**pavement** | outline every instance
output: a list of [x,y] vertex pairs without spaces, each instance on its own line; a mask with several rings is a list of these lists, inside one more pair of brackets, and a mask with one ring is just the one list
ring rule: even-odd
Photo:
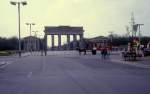
[[[13,54],[15,55],[7,56],[0,56],[0,68],[3,68],[9,64],[16,62],[16,61],[20,59],[19,58],[18,54]],[[21,57],[22,55],[22,58],[33,55],[30,53],[22,53]]]
[[0,68],[3,68],[9,64],[13,63],[14,62],[18,59],[18,57],[6,56],[1,56],[0,59]]
[[[131,66],[131,65],[114,62],[111,58],[110,59],[102,60],[100,54],[96,55],[95,56],[90,53],[86,55],[79,55],[78,52],[62,51],[57,51],[59,52],[53,51],[55,52],[48,52],[48,56],[40,56],[39,54],[32,56],[34,55],[27,56],[20,59],[15,58],[13,59],[7,59],[9,58],[4,59],[15,61],[14,63],[9,64],[0,70],[0,93],[3,94],[150,94],[150,80],[149,82],[150,76],[150,69],[135,66]],[[117,57],[115,54],[110,57]]]
[[[122,58],[121,53],[121,51],[117,51],[115,52],[111,52],[111,55],[109,59],[113,62],[117,63],[126,64],[133,66],[135,66],[143,68],[150,68],[150,64],[149,60],[150,62],[150,57],[143,57],[139,59],[136,61],[126,61]],[[52,56],[50,55],[54,56],[61,55],[78,56],[78,53],[75,51],[52,51],[47,53],[49,54],[47,55]],[[15,62],[15,60],[9,60],[10,58],[17,59],[18,59],[18,55],[16,54],[12,56],[4,56],[0,57],[0,67],[2,67],[4,65],[8,64],[12,62]],[[41,56],[41,53],[39,52],[35,52],[29,53],[29,52],[27,53],[22,53],[22,57],[33,56]],[[91,52],[87,52],[87,55],[91,55]],[[97,52],[97,55],[100,56],[100,52]],[[2,58],[4,59],[1,59]]]
[[135,61],[126,61],[122,58],[121,53],[122,52],[117,51],[119,52],[112,52],[112,55],[110,57],[111,61],[116,63],[127,64],[127,65],[139,67],[144,68],[150,68],[150,63],[149,60],[150,62],[150,57],[149,56],[145,57],[137,58],[137,60]]

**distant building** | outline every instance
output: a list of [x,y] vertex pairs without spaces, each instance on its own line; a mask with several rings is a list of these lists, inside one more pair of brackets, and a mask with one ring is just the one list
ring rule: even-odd
[[40,50],[41,46],[41,39],[38,38],[33,36],[30,37],[29,35],[28,37],[24,37],[23,40],[23,50],[26,51],[35,51]]
[[85,39],[85,43],[87,44],[87,49],[93,49],[91,48],[95,47],[99,50],[103,47],[108,47],[109,46],[110,47],[109,39],[108,38],[103,36],[101,36],[97,37],[88,39]]

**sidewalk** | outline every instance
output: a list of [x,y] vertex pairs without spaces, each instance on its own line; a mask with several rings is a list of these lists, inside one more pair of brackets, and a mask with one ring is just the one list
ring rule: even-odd
[[0,56],[0,68],[3,68],[7,65],[17,61],[18,59],[18,57],[14,56]]
[[[24,53],[21,53],[22,58],[23,57],[30,56],[32,54],[28,52]],[[9,57],[19,57],[19,55],[18,54],[14,54]]]
[[125,64],[138,67],[143,68],[150,68],[150,57],[141,57],[143,58],[136,60],[138,61],[126,61],[122,58],[121,53],[122,52],[112,52],[112,56],[111,54],[110,59],[112,62],[118,63]]

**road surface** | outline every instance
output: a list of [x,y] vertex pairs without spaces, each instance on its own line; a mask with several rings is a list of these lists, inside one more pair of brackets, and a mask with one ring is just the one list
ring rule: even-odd
[[108,59],[106,60],[102,60],[99,55],[95,56],[93,56],[89,54],[85,56],[83,55],[79,56],[78,54],[73,53],[55,52],[57,53],[52,53],[47,56],[29,56],[18,59],[14,62],[0,69],[0,94],[150,94],[150,69],[137,67],[119,63],[112,62],[112,61]]

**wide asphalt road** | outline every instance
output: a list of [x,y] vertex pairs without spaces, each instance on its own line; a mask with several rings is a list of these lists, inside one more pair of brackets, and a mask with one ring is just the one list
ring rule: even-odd
[[108,60],[101,60],[99,56],[85,55],[87,56],[72,55],[68,54],[64,55],[60,54],[55,54],[57,55],[41,56],[32,56],[24,57],[15,61],[15,62],[10,64],[5,67],[0,69],[0,94],[150,94],[150,69],[146,69],[113,62],[110,62],[108,58]]

